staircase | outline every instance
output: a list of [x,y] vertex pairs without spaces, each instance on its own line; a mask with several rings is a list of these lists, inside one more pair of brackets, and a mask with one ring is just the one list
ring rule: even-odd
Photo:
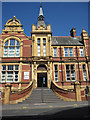
[[37,103],[56,103],[62,101],[60,98],[58,98],[52,90],[48,88],[37,88],[33,90],[31,95],[24,101],[21,103],[25,104],[32,103],[30,104]]

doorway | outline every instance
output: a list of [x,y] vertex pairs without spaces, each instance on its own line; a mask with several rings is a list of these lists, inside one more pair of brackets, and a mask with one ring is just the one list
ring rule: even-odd
[[47,73],[37,73],[37,87],[47,87]]

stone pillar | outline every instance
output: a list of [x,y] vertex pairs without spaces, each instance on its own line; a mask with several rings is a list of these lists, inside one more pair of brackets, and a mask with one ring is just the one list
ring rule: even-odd
[[36,62],[34,62],[34,69],[33,67],[34,73],[34,77],[33,75],[34,81],[34,88],[38,87],[37,86],[37,77],[36,66]]
[[81,101],[81,96],[80,85],[79,81],[76,81],[75,84],[76,98],[77,101]]
[[18,89],[20,92],[22,89],[22,83],[21,85],[22,79],[22,62],[20,62],[19,69],[19,83],[20,81]]
[[8,82],[5,86],[5,93],[4,100],[4,104],[9,104],[10,97],[11,87],[12,85],[9,83]]

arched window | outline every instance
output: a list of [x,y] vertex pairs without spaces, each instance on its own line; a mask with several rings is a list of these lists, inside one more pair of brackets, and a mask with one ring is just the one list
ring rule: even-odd
[[11,40],[6,41],[4,47],[4,52],[3,56],[6,57],[19,57],[20,55],[20,46],[19,41],[14,39],[9,39]]

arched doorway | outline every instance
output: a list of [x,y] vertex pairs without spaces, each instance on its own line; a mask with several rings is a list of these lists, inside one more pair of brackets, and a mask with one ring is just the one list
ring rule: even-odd
[[47,87],[47,69],[45,65],[39,65],[37,68],[37,87]]

